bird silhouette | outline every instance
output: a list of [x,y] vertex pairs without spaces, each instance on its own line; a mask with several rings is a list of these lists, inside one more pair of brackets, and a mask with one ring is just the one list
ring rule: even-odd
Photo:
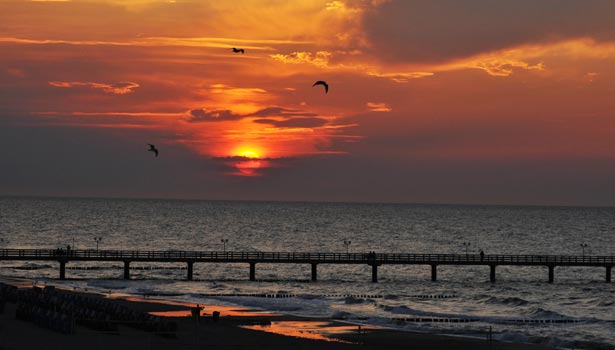
[[233,48],[232,47],[232,51],[235,53],[238,53],[241,52],[239,53],[244,54],[244,49],[240,48],[241,49]]
[[152,144],[147,144],[151,147],[147,151],[154,152],[156,157],[158,157],[158,153],[159,153],[158,149]]
[[318,80],[320,81],[316,81],[312,86],[321,85],[323,85],[325,90],[325,93],[329,93],[328,92],[329,85],[324,81]]

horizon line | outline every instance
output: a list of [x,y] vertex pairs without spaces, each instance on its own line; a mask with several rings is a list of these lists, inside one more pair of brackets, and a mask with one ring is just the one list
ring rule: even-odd
[[611,206],[606,205],[560,204],[552,204],[502,203],[465,203],[443,202],[421,202],[379,201],[319,200],[282,200],[270,199],[266,200],[260,199],[231,199],[191,198],[171,197],[119,196],[99,196],[77,195],[73,196],[69,195],[36,195],[4,194],[0,194],[0,198],[46,199],[72,199],[125,200],[141,200],[192,201],[215,202],[247,202],[252,203],[256,202],[273,203],[303,203],[326,204],[337,204],[368,205],[372,204],[381,205],[395,205],[438,206],[459,206],[478,207],[482,206],[491,207],[540,207],[563,208],[582,208],[611,209],[615,208],[615,205]]

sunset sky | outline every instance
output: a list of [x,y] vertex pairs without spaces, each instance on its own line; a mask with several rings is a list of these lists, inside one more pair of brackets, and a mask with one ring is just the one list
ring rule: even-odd
[[[615,205],[615,2],[611,0],[420,0],[229,1],[76,0],[70,1],[0,1],[0,195],[91,196],[268,200],[502,204]],[[312,84],[319,79],[329,82],[329,92]],[[148,149],[147,142],[161,150],[158,159]],[[245,49],[245,54],[231,52],[233,47]]]

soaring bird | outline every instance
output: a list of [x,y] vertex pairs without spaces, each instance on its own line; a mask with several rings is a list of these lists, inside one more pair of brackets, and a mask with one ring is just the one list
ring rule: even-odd
[[157,158],[158,157],[158,153],[159,153],[158,149],[152,144],[147,144],[151,147],[147,150],[154,153]]
[[239,53],[244,54],[244,49],[240,48],[241,49],[233,48],[232,47],[232,51],[235,53],[238,53],[241,52]]
[[328,89],[329,85],[324,81],[317,81],[311,86],[322,85],[323,85],[325,90],[325,93],[328,93]]

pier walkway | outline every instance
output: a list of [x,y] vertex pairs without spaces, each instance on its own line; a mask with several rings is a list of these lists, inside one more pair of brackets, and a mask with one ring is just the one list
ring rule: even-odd
[[66,276],[66,263],[83,261],[122,262],[124,266],[124,279],[130,279],[130,262],[152,262],[183,263],[187,264],[187,280],[193,279],[193,267],[195,263],[249,263],[249,280],[256,280],[256,263],[281,264],[311,264],[311,281],[317,281],[317,265],[322,264],[361,264],[370,266],[372,271],[372,282],[378,282],[378,267],[384,265],[427,265],[431,267],[431,280],[437,281],[437,267],[441,265],[477,265],[490,267],[490,281],[496,282],[496,266],[540,266],[548,268],[548,282],[553,283],[555,267],[563,266],[586,267],[601,267],[606,269],[605,280],[611,283],[611,272],[615,262],[615,256],[565,255],[498,255],[460,254],[417,254],[395,253],[322,253],[288,252],[188,251],[145,251],[123,250],[77,250],[43,249],[0,249],[0,261],[54,261],[59,263],[59,277],[63,280]]

